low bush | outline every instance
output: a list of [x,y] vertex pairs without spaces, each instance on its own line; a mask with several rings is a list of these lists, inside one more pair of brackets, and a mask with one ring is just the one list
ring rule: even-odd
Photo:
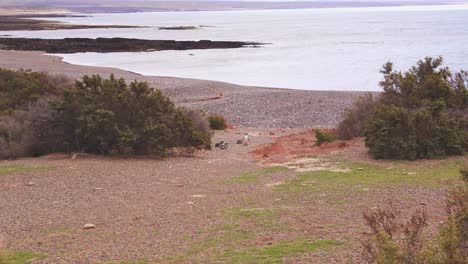
[[377,101],[369,97],[359,99],[347,113],[345,118],[338,127],[338,136],[343,139],[364,135],[366,144],[372,157],[376,159],[409,159],[430,158],[451,155],[460,155],[468,151],[468,102],[467,75],[463,72],[454,74],[447,68],[442,66],[443,58],[425,58],[406,72],[394,71],[392,62],[385,64],[382,72],[384,77],[380,84],[383,90]]
[[336,136],[334,134],[318,129],[316,130],[315,131],[316,141],[315,145],[318,146],[322,145],[324,142],[331,143],[335,141],[336,140]]
[[175,107],[172,101],[163,95],[160,90],[150,88],[147,83],[134,81],[129,85],[122,79],[117,79],[112,76],[108,79],[103,79],[99,76],[84,76],[82,81],[77,82],[74,88],[64,92],[62,99],[54,101],[51,106],[61,117],[64,134],[63,142],[77,151],[100,154],[126,154],[145,155],[149,154],[164,155],[167,149],[175,147],[184,147],[207,148],[211,145],[211,135],[200,122],[196,123],[187,113],[185,109]]
[[[29,86],[19,86],[19,90],[26,89],[25,95],[27,100],[19,104],[16,99],[12,99],[7,105],[16,107],[5,111],[0,116],[0,158],[14,158],[24,156],[34,156],[58,151],[75,152],[84,152],[98,154],[151,155],[164,155],[169,148],[191,148],[198,149],[211,147],[211,135],[208,120],[199,112],[176,107],[170,99],[164,96],[159,90],[150,88],[147,83],[135,81],[128,85],[123,79],[117,79],[112,76],[108,79],[97,76],[85,76],[73,86],[54,93],[44,93],[33,101]],[[28,77],[35,73],[19,72]],[[4,90],[0,85],[0,90]]]
[[17,71],[13,71],[0,68],[0,114],[8,114],[15,110],[25,110],[28,104],[37,101],[40,97],[45,96],[58,95],[65,89],[72,87],[73,81],[63,76],[54,76],[43,73],[34,72],[21,70]]
[[358,98],[351,108],[347,109],[345,114],[345,118],[339,123],[337,130],[337,137],[342,140],[347,140],[351,139],[355,137],[359,137],[364,136],[364,126],[369,117],[373,111],[377,101],[372,93],[367,93],[367,94]]
[[210,127],[210,128],[214,130],[225,130],[227,127],[227,125],[224,117],[220,115],[216,114],[212,114],[208,116]]

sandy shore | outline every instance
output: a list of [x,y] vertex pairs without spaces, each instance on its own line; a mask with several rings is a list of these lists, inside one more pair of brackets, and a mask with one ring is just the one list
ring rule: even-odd
[[224,115],[231,125],[241,127],[282,128],[291,127],[303,128],[310,127],[335,127],[342,118],[345,109],[351,105],[358,96],[363,95],[364,92],[316,91],[293,90],[243,86],[220,82],[192,79],[168,77],[145,76],[114,68],[94,67],[75,65],[63,62],[61,57],[48,55],[44,55],[39,52],[24,52],[0,50],[0,67],[10,69],[26,69],[64,75],[75,79],[87,74],[98,74],[105,76],[112,74],[130,80],[148,81],[153,87],[163,90],[165,94],[173,98],[178,105],[193,108],[202,109],[210,113],[218,113]]

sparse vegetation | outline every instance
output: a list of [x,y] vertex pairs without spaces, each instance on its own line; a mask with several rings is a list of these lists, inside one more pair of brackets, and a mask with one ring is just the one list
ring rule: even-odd
[[229,182],[242,183],[246,184],[248,183],[252,183],[257,181],[259,177],[270,174],[276,173],[282,171],[287,170],[287,168],[280,166],[275,166],[273,167],[265,168],[259,171],[247,172],[243,173],[240,175],[233,178],[229,179]]
[[46,170],[51,169],[51,167],[43,166],[32,166],[14,165],[2,165],[4,166],[0,166],[0,176],[5,175],[6,175],[18,172],[23,172],[41,170]]
[[300,254],[314,252],[318,250],[325,249],[330,247],[342,245],[342,242],[333,240],[320,240],[311,242],[305,239],[298,239],[294,241],[282,241],[271,246],[263,247],[253,247],[242,250],[231,250],[227,251],[222,255],[221,259],[229,263],[279,263],[283,263],[284,259],[290,257]]
[[316,146],[321,146],[324,142],[330,143],[334,142],[336,140],[336,136],[331,133],[318,129],[315,131],[316,139]]
[[210,128],[214,130],[224,130],[228,127],[227,126],[226,122],[223,116],[216,114],[210,114],[208,118],[210,124]]
[[[379,188],[393,186],[422,186],[430,188],[436,188],[445,187],[454,182],[459,177],[458,168],[462,164],[459,162],[454,162],[442,161],[432,165],[421,167],[416,167],[404,162],[387,167],[381,165],[377,165],[364,163],[353,163],[344,161],[339,163],[339,167],[350,169],[350,172],[338,172],[325,169],[318,171],[314,171],[302,173],[294,180],[282,185],[275,187],[277,190],[287,192],[288,196],[292,192],[336,190],[346,190],[346,192],[362,190],[364,188]],[[340,196],[341,191],[335,195]]]
[[440,228],[436,238],[432,243],[425,240],[423,234],[428,222],[426,211],[416,210],[411,217],[406,223],[402,223],[400,212],[396,209],[391,207],[387,209],[379,209],[376,211],[364,213],[364,217],[371,230],[370,237],[363,241],[363,258],[369,263],[421,264],[426,263],[442,264],[446,263],[455,264],[460,264],[467,263],[468,257],[468,185],[466,169],[461,171],[463,183],[452,191],[446,203],[447,220]]
[[25,264],[30,263],[34,260],[41,260],[46,258],[47,256],[43,254],[39,254],[31,252],[22,251],[19,251],[15,252],[6,252],[0,253],[0,264]]
[[450,155],[460,155],[468,150],[468,91],[466,85],[467,81],[465,73],[458,73],[454,74],[446,67],[442,68],[443,59],[439,58],[426,58],[405,72],[394,71],[392,62],[385,64],[382,72],[385,78],[380,84],[384,91],[375,103],[369,98],[357,102],[355,107],[349,111],[345,119],[340,125],[340,137],[347,138],[357,135],[365,134],[366,144],[370,153],[375,159],[408,159],[431,158]]

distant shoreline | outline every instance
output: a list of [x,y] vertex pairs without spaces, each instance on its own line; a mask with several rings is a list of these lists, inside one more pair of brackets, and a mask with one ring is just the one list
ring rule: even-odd
[[0,10],[0,16],[25,15],[45,15],[49,14],[54,15],[64,15],[76,13],[129,13],[152,12],[178,12],[201,11],[237,11],[260,10],[299,9],[347,8],[378,7],[424,6],[439,5],[449,5],[468,4],[468,0],[463,1],[453,0],[421,0],[403,1],[399,0],[391,1],[334,1],[330,2],[320,1],[267,2],[258,2],[252,1],[248,2],[238,1],[202,1],[198,2],[174,1],[135,2],[127,1],[123,1],[115,2],[111,0],[89,0],[79,4],[78,2],[67,4],[40,5],[29,5],[25,4],[18,6],[12,3],[4,3]]

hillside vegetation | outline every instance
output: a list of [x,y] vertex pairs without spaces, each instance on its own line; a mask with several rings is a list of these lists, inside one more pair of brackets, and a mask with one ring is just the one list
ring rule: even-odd
[[208,121],[200,113],[179,108],[159,90],[151,88],[144,82],[133,82],[128,85],[123,79],[117,79],[112,76],[108,79],[104,79],[99,76],[85,76],[74,84],[65,78],[52,77],[42,73],[19,71],[0,70],[0,158],[14,158],[24,156],[35,156],[55,152],[83,152],[99,154],[149,155],[164,155],[168,149],[176,147],[209,148],[211,144],[211,134]]
[[349,139],[355,136],[365,136],[365,141],[371,155],[376,159],[414,159],[453,155],[461,155],[468,150],[468,101],[467,78],[466,72],[452,73],[448,67],[441,67],[444,61],[440,58],[426,58],[420,61],[408,71],[402,72],[394,70],[392,62],[385,64],[382,71],[384,77],[380,84],[384,92],[376,99],[370,95],[359,100],[347,113],[346,117],[339,126],[338,135],[343,139]]

